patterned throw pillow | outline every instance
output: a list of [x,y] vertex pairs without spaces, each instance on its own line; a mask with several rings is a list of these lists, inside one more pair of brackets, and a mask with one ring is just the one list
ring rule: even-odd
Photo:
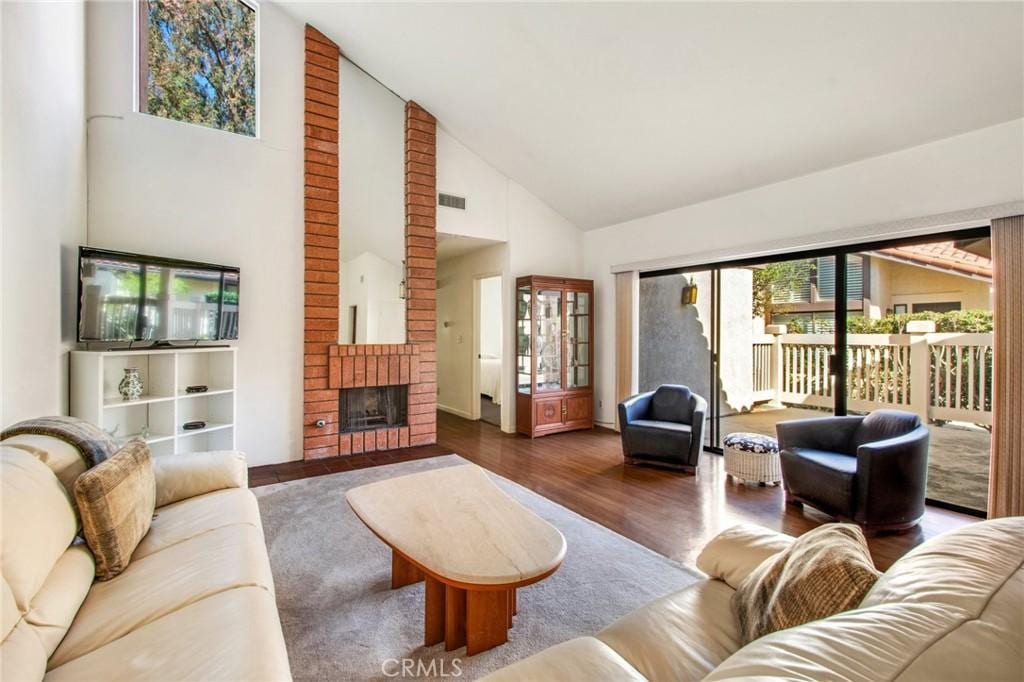
[[74,484],[74,491],[81,517],[85,539],[95,558],[97,580],[109,580],[125,570],[136,547],[149,530],[155,506],[156,491],[155,480],[148,447],[143,441],[135,439],[127,443],[110,458],[80,475]]
[[851,524],[827,524],[803,534],[786,550],[767,559],[747,576],[732,597],[732,608],[739,621],[745,644],[767,634],[823,618],[857,607],[874,584],[880,574],[874,567],[863,533],[859,527]]

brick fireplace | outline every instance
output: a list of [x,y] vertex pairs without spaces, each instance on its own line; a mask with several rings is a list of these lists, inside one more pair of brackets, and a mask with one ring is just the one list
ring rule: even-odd
[[[339,228],[339,156],[339,47],[308,24],[305,36],[305,134],[304,201],[305,205],[304,380],[303,446],[305,459],[347,455],[436,443],[436,119],[412,101],[406,104],[405,146],[406,344],[339,345]],[[341,391],[386,386],[406,386],[406,424],[350,431],[341,429]]]

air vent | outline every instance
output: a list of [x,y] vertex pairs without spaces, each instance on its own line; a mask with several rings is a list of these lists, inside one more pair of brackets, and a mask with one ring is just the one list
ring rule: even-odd
[[465,210],[466,198],[444,193],[438,193],[438,205],[461,210]]

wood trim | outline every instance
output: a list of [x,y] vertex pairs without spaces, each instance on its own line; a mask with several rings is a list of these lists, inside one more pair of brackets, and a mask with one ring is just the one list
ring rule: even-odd
[[137,50],[136,55],[138,80],[136,84],[137,90],[137,110],[141,113],[148,113],[148,77],[149,73],[148,60],[148,24],[149,4],[148,0],[140,0],[136,3],[137,19],[136,29],[137,33]]
[[993,354],[994,358],[993,420],[988,509],[989,518],[1024,515],[1024,422],[1020,419],[1024,408],[1024,365],[1019,361],[1024,355],[1024,216],[1019,215],[992,221],[992,252],[994,261],[995,321]]
[[615,274],[615,369],[616,373],[614,418],[615,430],[619,431],[617,403],[633,395],[638,391],[637,380],[638,369],[637,364],[637,344],[638,310],[637,312],[639,278],[635,271]]
[[520,286],[533,286],[534,288],[547,287],[561,288],[566,287],[574,290],[587,291],[593,292],[594,288],[593,280],[573,278],[569,278],[539,275],[529,275],[517,278],[516,283],[517,288]]

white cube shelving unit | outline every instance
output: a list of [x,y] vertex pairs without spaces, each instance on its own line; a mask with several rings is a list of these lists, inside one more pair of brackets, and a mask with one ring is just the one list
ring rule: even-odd
[[[145,426],[149,431],[145,439],[154,455],[235,448],[236,380],[236,347],[211,347],[207,348],[165,348],[149,350],[72,351],[70,366],[70,411],[72,415],[86,420],[108,431],[116,429],[115,437],[122,442],[139,435]],[[138,400],[126,401],[119,395],[118,386],[128,367],[138,368],[145,392]],[[206,421],[206,428],[186,431],[182,424],[196,420]],[[186,388],[192,385],[206,385],[209,389],[203,393],[187,393]]]

